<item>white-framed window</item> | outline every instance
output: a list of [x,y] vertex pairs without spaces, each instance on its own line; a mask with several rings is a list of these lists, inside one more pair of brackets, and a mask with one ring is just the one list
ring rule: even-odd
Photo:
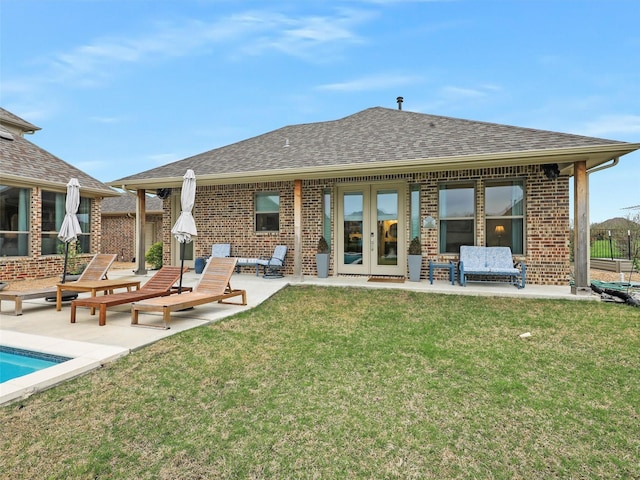
[[275,232],[279,231],[279,209],[280,197],[278,192],[257,192],[255,195],[255,226],[256,232]]
[[486,246],[505,246],[510,247],[513,254],[524,254],[525,222],[524,216],[525,208],[524,204],[525,196],[525,189],[524,180],[516,179],[515,180],[487,181],[485,188],[485,230]]
[[0,185],[0,256],[29,256],[30,217],[30,207],[31,189]]
[[475,245],[475,183],[453,183],[439,185],[439,253],[459,253],[461,245]]

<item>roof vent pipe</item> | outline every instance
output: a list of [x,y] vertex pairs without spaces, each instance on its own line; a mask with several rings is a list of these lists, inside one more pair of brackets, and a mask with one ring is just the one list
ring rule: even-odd
[[398,110],[402,110],[403,97],[402,96],[398,96],[396,100],[398,104]]

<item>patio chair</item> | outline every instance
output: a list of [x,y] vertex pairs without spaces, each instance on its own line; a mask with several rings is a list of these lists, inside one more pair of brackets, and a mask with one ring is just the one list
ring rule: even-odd
[[[79,306],[91,308],[91,314],[95,314],[95,309],[99,308],[99,325],[103,327],[106,323],[106,312],[109,307],[126,304],[145,299],[173,294],[172,287],[179,280],[181,269],[179,266],[163,266],[138,290],[108,294],[109,295],[95,296],[74,300],[71,304],[71,310],[70,323],[76,323],[76,308]],[[185,267],[183,271],[187,271],[189,267]]]
[[[171,312],[182,310],[201,305],[214,302],[225,304],[246,305],[246,290],[232,289],[230,285],[230,279],[236,265],[236,258],[228,257],[211,257],[208,261],[197,285],[191,292],[181,294],[149,299],[133,303],[131,307],[131,325],[136,326],[170,329]],[[139,314],[141,312],[161,312],[164,326],[138,323]],[[242,296],[242,303],[224,301],[235,296]]]
[[[117,257],[117,254],[96,254],[83,271],[77,281],[95,281],[105,279],[107,278],[107,272]],[[68,282],[72,284],[74,282]]]
[[211,257],[219,257],[217,258],[230,257],[231,255],[231,244],[227,243],[212,244],[212,250]]
[[[75,282],[96,281],[107,279],[107,272],[117,258],[117,254],[96,254],[87,265],[80,275],[77,279],[69,282],[65,282],[65,285],[72,286]],[[77,292],[64,290],[62,299],[65,301],[73,300],[78,296]],[[45,297],[46,301],[56,301],[56,294]]]
[[283,277],[283,271],[285,267],[285,259],[287,251],[287,246],[283,245],[279,245],[275,247],[272,257],[250,258],[237,258],[237,269],[238,273],[241,266],[256,266],[256,276],[259,276],[260,268],[263,268],[263,278],[278,278]]

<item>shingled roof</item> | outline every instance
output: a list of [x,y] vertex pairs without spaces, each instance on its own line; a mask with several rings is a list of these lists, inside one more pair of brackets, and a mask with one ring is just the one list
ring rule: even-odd
[[97,196],[103,197],[117,195],[117,192],[103,183],[18,135],[0,135],[0,184],[19,184],[29,186],[44,186],[54,190],[65,191],[69,179],[73,177],[77,178],[81,186],[81,194],[88,197]]
[[[118,197],[106,198],[102,201],[101,212],[104,215],[115,215],[131,213],[136,213],[137,198],[135,195],[128,193],[121,193]],[[147,196],[145,203],[145,211],[147,214],[152,213],[163,213],[163,203],[161,199],[155,196]]]
[[446,117],[378,107],[373,107],[338,120],[288,126],[242,141],[111,182],[116,185],[178,186],[182,180],[182,176],[188,168],[195,170],[199,184],[248,181],[257,181],[275,176],[293,178],[317,178],[321,176],[360,173],[401,168],[407,171],[469,168],[479,166],[531,163],[548,163],[549,157],[574,153],[598,152],[598,156],[592,156],[589,168],[619,155],[637,149],[640,145],[598,138]]
[[26,133],[32,133],[38,130],[41,130],[41,128],[36,126],[16,115],[0,107],[0,122],[8,124],[16,127]]

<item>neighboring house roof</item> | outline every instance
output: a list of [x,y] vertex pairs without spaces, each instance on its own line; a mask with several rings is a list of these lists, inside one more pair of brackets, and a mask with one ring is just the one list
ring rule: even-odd
[[24,133],[32,133],[38,130],[42,129],[32,124],[12,113],[0,107],[0,122],[16,127]]
[[[116,197],[105,198],[102,202],[101,213],[104,215],[136,214],[137,197],[129,193],[123,193]],[[145,203],[145,211],[147,214],[154,213],[163,213],[163,203],[161,199],[155,196],[147,196]]]
[[640,144],[635,144],[598,138],[445,117],[379,107],[373,107],[338,120],[288,126],[258,136],[111,182],[115,186],[125,185],[129,188],[153,188],[180,185],[185,171],[190,168],[196,172],[198,184],[233,183],[282,179],[307,178],[442,170],[526,164],[559,163],[564,174],[572,174],[572,164],[578,157],[587,160],[588,169],[640,148]]
[[[34,144],[20,135],[7,135],[8,130],[0,126],[0,184],[8,184],[26,186],[41,186],[56,191],[66,191],[66,185],[71,177],[77,178],[81,186],[81,195],[87,197],[102,197],[118,195],[115,190]],[[10,113],[2,109],[0,118],[0,122],[5,123],[5,114]],[[20,118],[10,114],[14,118]]]

